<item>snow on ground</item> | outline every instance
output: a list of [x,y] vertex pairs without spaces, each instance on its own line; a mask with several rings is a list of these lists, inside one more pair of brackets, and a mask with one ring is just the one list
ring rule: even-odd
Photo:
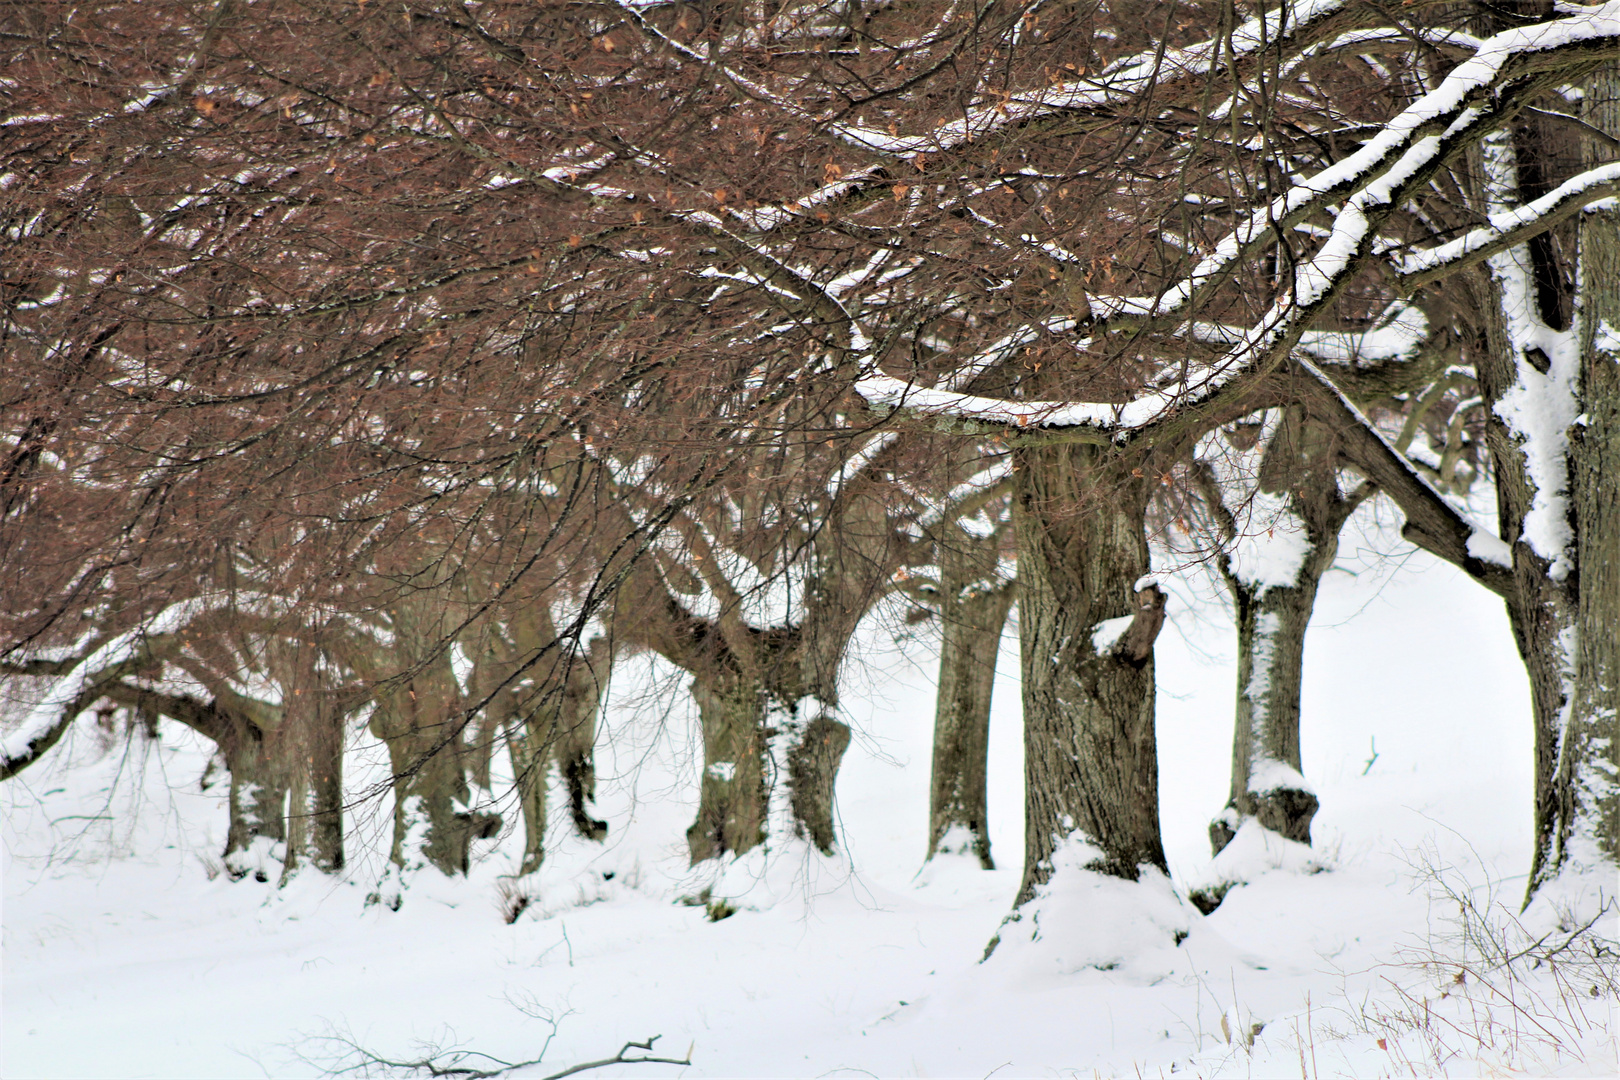
[[[1585,985],[1578,965],[1505,983],[1464,942],[1461,905],[1503,924],[1521,896],[1530,847],[1528,694],[1500,604],[1447,567],[1401,549],[1364,514],[1323,589],[1307,650],[1303,768],[1321,797],[1314,854],[1244,838],[1213,868],[1204,829],[1225,802],[1234,691],[1233,631],[1218,606],[1187,603],[1205,584],[1186,578],[1158,650],[1162,812],[1172,877],[1182,891],[1220,874],[1248,876],[1207,919],[1187,909],[1188,939],[1110,970],[1067,972],[1028,953],[979,963],[1017,888],[1022,822],[1015,637],[1008,633],[992,722],[991,825],[996,872],[955,857],[923,869],[933,676],[927,631],[896,643],[893,627],[873,625],[850,668],[846,702],[858,729],[840,777],[839,807],[848,856],[769,909],[707,923],[703,908],[675,902],[695,886],[685,867],[683,834],[696,802],[693,721],[668,670],[634,659],[617,671],[600,756],[600,809],[613,825],[605,847],[559,836],[531,906],[510,926],[501,918],[500,877],[513,871],[513,841],[494,842],[467,882],[418,878],[399,913],[362,905],[379,865],[358,858],[343,882],[307,873],[282,890],[219,875],[225,783],[200,788],[207,755],[181,728],[166,726],[159,741],[107,748],[84,720],[48,760],[4,786],[3,1073],[6,1077],[302,1076],[341,1063],[343,1037],[388,1056],[416,1057],[424,1045],[471,1047],[509,1060],[534,1057],[557,1022],[539,1077],[656,1033],[659,1051],[693,1066],[621,1065],[600,1076],[1343,1076],[1615,1073],[1614,997]],[[350,780],[357,788],[380,774],[361,748]],[[360,827],[381,830],[388,815],[374,810]]]

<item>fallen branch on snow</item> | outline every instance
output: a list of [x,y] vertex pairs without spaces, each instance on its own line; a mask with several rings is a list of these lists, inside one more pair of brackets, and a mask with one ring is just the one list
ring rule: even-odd
[[[376,1071],[435,1077],[456,1077],[468,1080],[489,1080],[517,1070],[541,1064],[552,1039],[548,1036],[539,1056],[523,1061],[507,1061],[479,1051],[430,1047],[424,1056],[413,1059],[394,1059],[382,1056],[346,1035],[329,1035],[322,1040],[342,1047],[338,1062],[322,1070],[326,1076],[360,1075],[369,1077]],[[539,1079],[557,1080],[592,1070],[618,1064],[658,1063],[685,1066],[691,1065],[691,1047],[682,1059],[651,1056],[654,1043],[663,1036],[655,1035],[641,1041],[627,1041],[613,1057],[577,1064]],[[467,1063],[478,1058],[485,1064],[481,1067]],[[633,1050],[643,1052],[632,1057]]]

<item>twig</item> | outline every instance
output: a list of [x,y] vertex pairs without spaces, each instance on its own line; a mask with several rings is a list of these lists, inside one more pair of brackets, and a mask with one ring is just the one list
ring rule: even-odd
[[[335,1040],[357,1055],[359,1060],[350,1065],[324,1070],[329,1077],[358,1072],[367,1073],[372,1066],[393,1070],[404,1070],[437,1078],[456,1077],[468,1080],[490,1080],[513,1071],[542,1063],[546,1050],[533,1059],[511,1062],[479,1051],[461,1050],[434,1053],[418,1059],[402,1060],[386,1058],[344,1036],[333,1036]],[[584,1072],[616,1064],[661,1063],[683,1066],[691,1065],[691,1046],[683,1059],[651,1056],[653,1045],[661,1036],[655,1035],[641,1041],[628,1040],[613,1057],[582,1063],[545,1076],[540,1080],[558,1080]],[[494,1068],[479,1068],[461,1063],[476,1057],[492,1064]],[[632,1051],[642,1051],[643,1055],[629,1056]]]

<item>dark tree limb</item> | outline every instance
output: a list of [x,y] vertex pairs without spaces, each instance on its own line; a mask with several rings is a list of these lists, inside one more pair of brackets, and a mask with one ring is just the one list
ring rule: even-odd
[[1411,543],[1458,567],[1475,581],[1502,597],[1513,595],[1515,588],[1512,571],[1507,566],[1485,561],[1470,551],[1470,538],[1480,531],[1452,507],[1327,380],[1315,366],[1299,359],[1298,366],[1307,377],[1300,380],[1299,394],[1313,416],[1329,426],[1340,439],[1342,456],[1376,486],[1395,501],[1407,519],[1401,535]]
[[[434,1048],[432,1053],[413,1059],[388,1058],[360,1045],[344,1034],[329,1037],[342,1046],[345,1055],[353,1059],[324,1071],[328,1077],[357,1073],[368,1076],[372,1069],[401,1070],[411,1074],[435,1077],[457,1077],[469,1080],[487,1080],[542,1063],[546,1051],[531,1059],[513,1062],[478,1051],[456,1049],[447,1051]],[[654,1043],[663,1036],[655,1035],[641,1041],[627,1041],[613,1057],[580,1063],[544,1076],[539,1080],[558,1080],[592,1070],[619,1064],[655,1063],[688,1066],[692,1064],[690,1051],[681,1059],[651,1056]],[[481,1059],[486,1068],[463,1064],[473,1059]],[[642,1053],[632,1056],[634,1050]]]

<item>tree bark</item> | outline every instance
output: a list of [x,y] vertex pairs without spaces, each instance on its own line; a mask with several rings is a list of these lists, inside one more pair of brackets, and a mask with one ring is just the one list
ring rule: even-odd
[[[1289,585],[1270,584],[1244,579],[1224,554],[1218,563],[1235,605],[1239,644],[1236,713],[1230,795],[1226,809],[1209,826],[1212,848],[1217,854],[1232,840],[1244,820],[1252,818],[1262,826],[1299,843],[1311,843],[1310,826],[1320,803],[1301,772],[1300,710],[1305,640],[1321,578],[1336,558],[1339,533],[1348,517],[1372,489],[1369,485],[1345,498],[1338,487],[1337,454],[1330,430],[1298,406],[1286,406],[1262,460],[1259,481],[1262,492],[1287,496],[1287,508],[1310,545]],[[1235,527],[1215,485],[1206,482],[1205,491],[1231,538]],[[1250,527],[1273,527],[1259,521]]]
[[765,841],[768,810],[764,729],[765,699],[761,686],[733,672],[719,672],[693,678],[692,693],[699,710],[704,753],[698,817],[686,832],[692,866],[728,853],[743,855]]
[[989,719],[1000,639],[1013,599],[1012,584],[996,580],[1000,543],[978,539],[955,527],[940,554],[940,618],[942,626],[940,669],[934,728],[929,838],[926,858],[933,859],[952,830],[959,830],[968,845],[958,853],[975,855],[984,869],[994,869],[988,828],[986,787]]
[[[1620,283],[1620,213],[1611,207],[1584,215],[1580,226],[1581,294],[1581,418],[1571,432],[1572,491],[1579,577],[1570,710],[1554,778],[1556,823],[1546,877],[1572,865],[1589,870],[1602,864],[1611,874],[1620,857],[1620,638],[1615,631],[1620,625]],[[1589,80],[1584,98],[1587,123],[1613,137],[1620,137],[1620,65],[1609,63]],[[1589,166],[1615,156],[1613,149],[1597,146],[1589,140],[1585,157]]]
[[267,858],[285,860],[287,783],[273,735],[241,718],[228,716],[234,730],[230,738],[220,744],[230,776],[227,840],[223,860],[227,873],[235,880],[251,874],[260,882],[268,882],[270,873]]
[[[1486,441],[1492,460],[1498,507],[1499,535],[1512,546],[1513,584],[1505,599],[1515,642],[1530,681],[1534,748],[1533,778],[1534,848],[1526,901],[1549,877],[1558,825],[1558,799],[1555,785],[1562,714],[1569,698],[1567,647],[1573,639],[1575,609],[1574,583],[1566,572],[1555,578],[1552,560],[1534,548],[1523,530],[1540,493],[1520,438],[1499,408],[1521,380],[1543,378],[1547,366],[1515,344],[1505,306],[1509,302],[1501,268],[1514,258],[1533,263],[1535,255],[1545,258],[1549,249],[1545,245],[1493,257],[1491,272],[1465,271],[1461,278],[1482,318],[1473,350],[1478,384],[1486,405]],[[1555,288],[1562,277],[1555,268],[1537,269],[1531,264],[1522,273],[1537,288],[1523,317],[1557,332],[1565,307]],[[1521,124],[1513,138],[1515,154],[1545,165],[1548,155],[1526,144],[1531,130]],[[1518,198],[1533,198],[1520,172]],[[1544,166],[1535,174],[1546,181]]]
[[402,689],[379,694],[372,729],[386,743],[394,776],[394,826],[390,860],[403,871],[431,864],[447,876],[465,874],[470,866],[470,841],[491,836],[499,829],[500,817],[467,809],[470,792],[454,743],[455,711],[446,711],[447,700],[427,687],[435,679],[411,679]]
[[374,694],[371,731],[387,745],[393,777],[394,823],[389,872],[373,898],[394,909],[400,905],[403,876],[430,864],[449,877],[468,872],[472,839],[493,836],[501,824],[498,815],[470,809],[470,791],[462,761],[463,703],[438,624],[443,612],[432,607],[433,593],[424,591],[391,607],[393,646],[383,661],[371,656],[364,661]]
[[1019,555],[1020,636],[1026,761],[1026,844],[1024,876],[1016,905],[1025,904],[1052,873],[1051,858],[1059,843],[1072,838],[1089,844],[1099,852],[1088,868],[1135,881],[1142,866],[1166,868],[1159,826],[1151,638],[1132,655],[1113,650],[1104,621],[1140,619],[1135,584],[1149,572],[1149,556],[1144,527],[1146,479],[1132,475],[1129,458],[1088,444],[1021,448],[1015,452],[1015,524]]
[[1217,855],[1234,838],[1243,821],[1252,818],[1266,828],[1297,842],[1310,844],[1310,824],[1320,804],[1303,779],[1300,757],[1299,710],[1304,640],[1312,612],[1317,580],[1300,580],[1292,587],[1263,589],[1235,581],[1229,585],[1236,607],[1239,644],[1237,701],[1230,793],[1226,809],[1209,826],[1212,849]]
[[1518,380],[1518,357],[1509,337],[1498,289],[1480,275],[1475,287],[1481,293],[1484,333],[1476,364],[1479,385],[1486,404],[1486,440],[1492,459],[1497,498],[1500,535],[1511,543],[1514,586],[1506,600],[1514,640],[1530,681],[1534,752],[1533,773],[1534,846],[1527,898],[1547,879],[1556,830],[1558,802],[1553,782],[1558,754],[1560,718],[1568,699],[1566,632],[1572,628],[1574,612],[1567,581],[1553,581],[1550,564],[1522,535],[1537,490],[1519,441],[1495,407]]
[[602,841],[608,833],[608,823],[594,816],[595,785],[594,756],[597,717],[611,662],[610,646],[605,639],[595,639],[582,655],[570,659],[559,727],[557,752],[561,776],[568,793],[571,818],[576,832],[587,839]]
[[518,803],[524,830],[524,845],[519,874],[528,874],[538,870],[544,859],[547,820],[546,783],[551,734],[554,730],[553,714],[556,706],[550,701],[534,707],[527,717],[513,716],[505,734],[514,774]]
[[278,640],[267,643],[266,654],[270,673],[281,689],[282,700],[278,750],[286,771],[288,794],[283,882],[305,862],[326,873],[334,872],[344,866],[342,769],[344,712],[335,690],[321,674],[319,648],[307,642]]
[[692,692],[699,711],[705,753],[698,816],[687,832],[692,865],[726,854],[742,855],[769,838],[772,791],[784,782],[790,832],[829,856],[837,849],[834,799],[838,769],[850,740],[849,728],[837,717],[839,668],[859,620],[882,593],[892,564],[892,530],[884,507],[858,480],[846,487],[810,541],[802,620],[796,625],[759,628],[745,624],[730,584],[705,565],[706,582],[722,601],[722,612],[713,620],[694,617],[681,606],[658,571],[648,564],[635,573],[617,597],[616,613],[632,639],[655,650],[693,675]]

